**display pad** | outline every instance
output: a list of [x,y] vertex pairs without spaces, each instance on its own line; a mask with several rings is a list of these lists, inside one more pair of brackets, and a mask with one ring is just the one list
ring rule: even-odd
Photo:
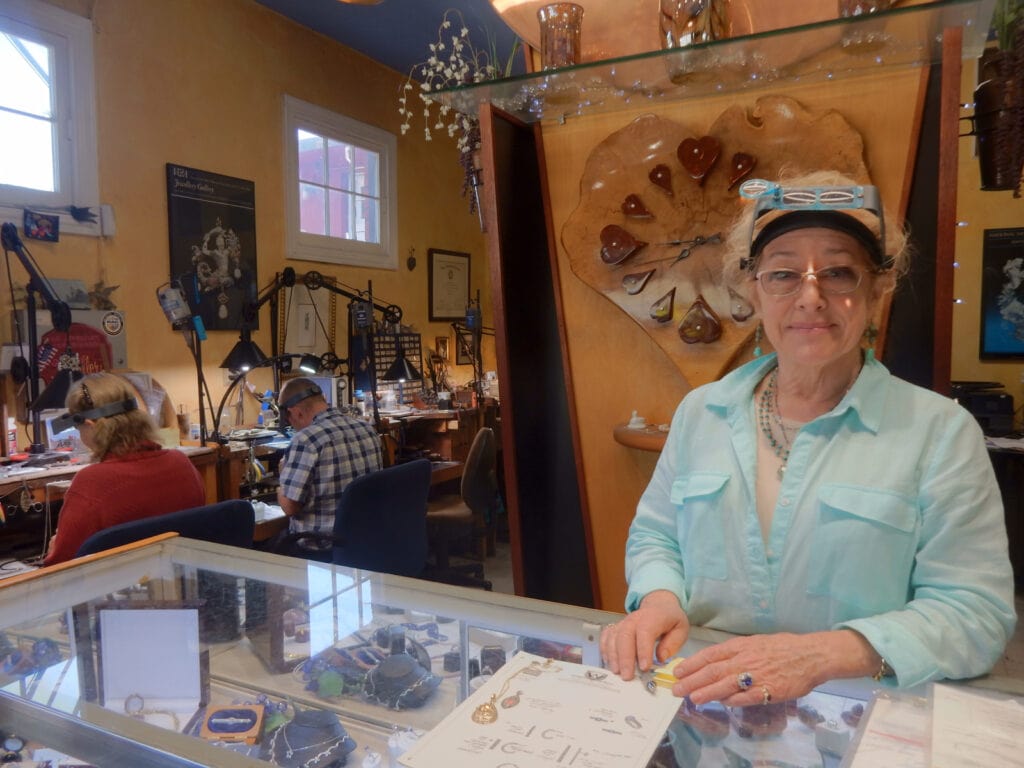
[[[617,618],[616,614],[377,574],[182,539],[172,539],[89,563],[10,580],[0,603],[1,711],[7,728],[28,741],[28,751],[44,745],[97,763],[104,755],[90,755],[53,725],[63,717],[83,728],[90,724],[134,742],[123,750],[146,750],[156,736],[176,754],[214,767],[244,757],[282,766],[374,765],[374,754],[386,765],[438,725],[522,652],[564,665],[601,666],[598,642],[601,627]],[[815,692],[795,702],[744,708],[682,706],[659,745],[652,765],[705,766],[758,764],[820,766],[823,747],[840,754],[851,740],[871,689],[871,680],[840,692]],[[139,620],[165,610],[171,626],[180,629],[193,608],[198,614],[189,631],[199,636],[192,651],[203,678],[198,699],[186,703],[179,692],[159,689],[169,681],[157,661],[117,696],[104,702],[103,682],[117,649],[131,642],[136,656],[160,647],[159,638],[118,638],[111,617]],[[690,654],[717,635],[695,628],[684,651]],[[31,702],[43,709],[21,722],[16,715]],[[628,711],[608,715],[628,723]],[[117,607],[143,610],[112,612]]]

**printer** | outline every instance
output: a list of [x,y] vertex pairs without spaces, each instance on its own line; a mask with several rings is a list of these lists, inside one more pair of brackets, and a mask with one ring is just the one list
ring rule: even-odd
[[1013,396],[1003,390],[1003,385],[998,382],[970,381],[952,381],[952,396],[976,418],[986,435],[993,436],[1004,436],[1014,432],[1014,407]]

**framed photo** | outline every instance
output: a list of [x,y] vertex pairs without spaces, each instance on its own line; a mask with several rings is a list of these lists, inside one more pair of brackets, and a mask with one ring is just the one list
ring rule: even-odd
[[435,353],[446,361],[450,361],[449,337],[445,336],[446,337],[435,337]]
[[469,365],[473,364],[473,337],[470,332],[460,330],[456,332],[456,365]]
[[983,239],[980,355],[981,359],[1024,358],[1024,228],[1006,229],[985,229]]
[[[336,340],[336,294],[325,288],[311,290],[299,280],[294,287],[282,289],[279,295],[278,349],[280,353],[311,354],[319,357],[328,352],[334,352]],[[334,285],[336,279],[325,276],[323,281]]]
[[466,253],[454,252],[430,248],[428,252],[428,300],[430,321],[457,320],[465,317],[466,311],[470,296],[470,255]]
[[[166,167],[170,250],[170,273],[172,282],[180,285],[193,313],[200,316],[207,330],[240,330],[243,323],[243,309],[246,304],[254,304],[258,296],[255,227],[255,182],[168,163]],[[249,328],[258,329],[258,316],[249,321]]]

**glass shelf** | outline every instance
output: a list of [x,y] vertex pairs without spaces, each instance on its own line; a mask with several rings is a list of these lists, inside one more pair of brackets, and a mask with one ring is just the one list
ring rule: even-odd
[[962,26],[964,58],[980,56],[985,44],[996,0],[939,0],[929,4],[894,9],[881,13],[799,26],[671,50],[651,52],[438,91],[431,97],[464,114],[477,115],[481,104],[490,103],[525,122],[564,121],[567,117],[637,108],[645,103],[690,99],[791,84],[825,83],[888,69],[926,66],[940,60],[943,30]]

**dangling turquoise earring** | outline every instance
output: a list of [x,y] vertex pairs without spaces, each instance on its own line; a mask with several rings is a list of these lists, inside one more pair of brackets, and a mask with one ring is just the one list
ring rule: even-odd
[[756,358],[760,357],[763,353],[761,348],[762,330],[762,324],[759,322],[755,330],[753,356]]
[[864,336],[868,344],[865,354],[866,361],[871,361],[875,359],[875,349],[874,349],[878,334],[878,329],[874,322],[871,321],[864,332]]

